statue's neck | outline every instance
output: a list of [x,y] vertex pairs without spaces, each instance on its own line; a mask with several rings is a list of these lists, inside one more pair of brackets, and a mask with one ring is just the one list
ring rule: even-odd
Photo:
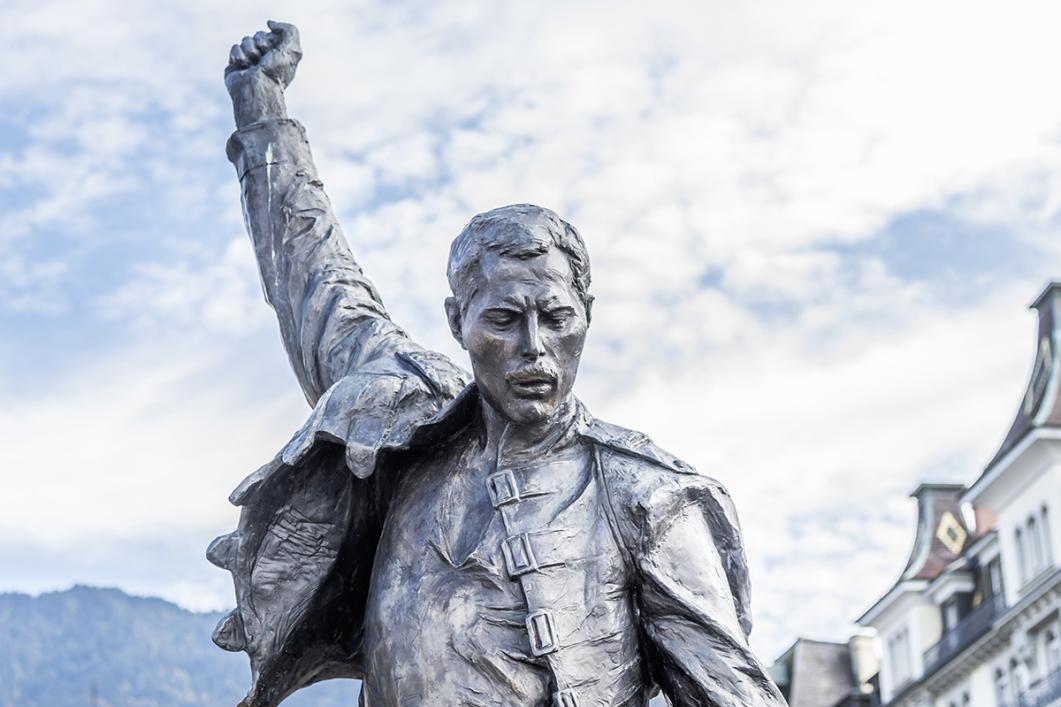
[[494,458],[531,455],[548,451],[568,435],[577,416],[577,403],[572,395],[558,406],[553,415],[530,423],[519,423],[509,420],[497,410],[484,398],[480,395],[480,413],[479,417],[482,426],[480,431],[483,453]]

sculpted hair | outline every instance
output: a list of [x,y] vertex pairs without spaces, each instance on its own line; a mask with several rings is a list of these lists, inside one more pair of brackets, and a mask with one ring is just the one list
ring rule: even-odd
[[572,272],[574,288],[589,315],[592,297],[588,292],[591,280],[589,258],[585,243],[576,229],[549,209],[529,204],[516,204],[498,208],[476,215],[454,240],[451,246],[447,269],[449,285],[462,311],[478,288],[479,265],[483,251],[494,251],[504,256],[524,259],[544,254],[553,246],[567,257]]

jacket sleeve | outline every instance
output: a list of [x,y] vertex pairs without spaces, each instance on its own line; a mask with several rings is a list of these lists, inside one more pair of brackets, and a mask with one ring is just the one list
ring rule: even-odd
[[216,539],[207,551],[208,560],[232,573],[238,607],[223,618],[214,633],[214,642],[225,650],[246,652],[250,660],[252,685],[239,707],[275,707],[290,693],[313,682],[334,677],[361,677],[361,627],[370,569],[380,525],[373,503],[375,479],[360,480],[349,473],[338,447],[320,447],[296,466],[285,465],[278,458],[247,479],[233,494],[232,501],[242,507],[238,530]]
[[764,668],[750,650],[747,640],[751,627],[748,608],[749,596],[746,563],[733,505],[726,491],[716,482],[691,470],[670,475],[641,505],[639,534],[634,560],[639,581],[639,608],[645,640],[657,682],[674,707],[781,707],[786,703]]
[[276,707],[289,693],[317,681],[335,677],[361,677],[363,621],[374,558],[389,499],[405,463],[379,463],[380,457],[405,448],[413,436],[442,425],[440,411],[462,384],[461,374],[446,359],[413,352],[403,359],[412,371],[382,373],[367,371],[344,376],[322,396],[306,424],[273,460],[246,478],[229,497],[241,509],[238,529],[215,540],[207,551],[208,560],[232,574],[237,608],[221,620],[213,641],[226,650],[246,652],[250,659],[253,685],[239,707]]
[[240,178],[244,218],[253,243],[266,298],[277,316],[290,362],[311,406],[340,378],[382,357],[415,346],[401,329],[391,322],[379,296],[354,259],[333,212],[315,168],[302,125],[291,119],[265,120],[240,129],[229,140],[227,152]]

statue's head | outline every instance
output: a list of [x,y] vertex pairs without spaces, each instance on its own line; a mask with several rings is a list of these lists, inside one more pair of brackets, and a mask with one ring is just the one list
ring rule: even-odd
[[591,306],[589,258],[583,240],[576,230],[549,209],[525,204],[506,206],[475,216],[452,243],[447,274],[453,295],[444,302],[452,334],[469,354],[478,390],[498,413],[516,424],[532,423],[551,416],[571,394],[590,319]]

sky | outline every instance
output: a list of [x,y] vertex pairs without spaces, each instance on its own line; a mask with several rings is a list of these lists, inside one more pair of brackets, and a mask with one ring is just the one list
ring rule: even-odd
[[1026,308],[1044,284],[1061,273],[1061,6],[1047,2],[678,2],[173,2],[6,0],[0,7],[5,46],[0,90],[0,591],[41,592],[84,582],[166,597],[192,609],[218,609],[234,603],[228,576],[204,562],[204,547],[237,521],[225,498],[242,478],[273,456],[308,414],[261,291],[224,145],[234,125],[221,76],[230,45],[276,18],[301,27],[305,57],[288,95],[289,113],[305,124],[322,177],[355,253],[398,322],[423,344],[465,361],[443,323],[448,244],[474,213],[517,201],[552,207],[581,231],[591,254],[597,303],[576,391],[596,416],[641,431],[727,486],[739,507],[753,578],[754,648],[769,662],[799,636],[844,640],[856,618],[892,585],[909,555],[916,513],[909,492],[921,481],[973,482],[998,446],[1019,403],[1034,354],[1034,315]]

